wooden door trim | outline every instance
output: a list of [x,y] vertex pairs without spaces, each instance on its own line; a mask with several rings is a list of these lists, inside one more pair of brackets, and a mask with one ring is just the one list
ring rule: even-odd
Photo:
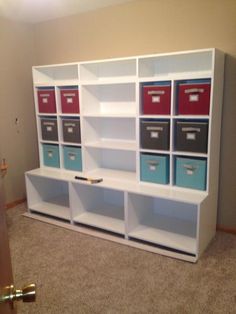
[[6,204],[5,207],[7,209],[9,209],[21,204],[25,202],[26,202],[26,198],[21,198],[23,199],[16,200],[12,202]]

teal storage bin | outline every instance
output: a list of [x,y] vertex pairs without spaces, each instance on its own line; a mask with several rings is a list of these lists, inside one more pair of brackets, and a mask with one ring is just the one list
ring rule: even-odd
[[59,147],[60,146],[56,145],[43,144],[43,155],[44,165],[50,167],[60,168],[60,162],[59,151]]
[[176,186],[184,187],[189,188],[200,190],[205,190],[206,188],[206,160],[200,159],[193,159],[181,157],[177,157],[176,160],[176,173],[175,180]]
[[140,164],[141,168],[140,170],[141,176],[141,181],[143,181],[161,184],[168,184],[169,182],[169,156],[153,154],[143,154],[145,153],[141,154],[141,160]]
[[81,148],[77,147],[68,146],[64,146],[63,148],[64,162],[64,168],[70,170],[78,171],[82,171],[82,161],[81,152]]

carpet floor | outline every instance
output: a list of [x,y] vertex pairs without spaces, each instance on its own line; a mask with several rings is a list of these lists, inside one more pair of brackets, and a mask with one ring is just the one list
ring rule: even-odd
[[37,300],[35,304],[18,303],[18,314],[65,314],[102,313],[106,314],[121,313],[192,313],[236,314],[236,236],[224,233],[218,232],[214,240],[196,264],[188,263],[112,242],[100,239],[24,217],[21,215],[26,209],[26,203],[7,211],[7,220],[15,283],[18,288],[29,282],[37,283]]

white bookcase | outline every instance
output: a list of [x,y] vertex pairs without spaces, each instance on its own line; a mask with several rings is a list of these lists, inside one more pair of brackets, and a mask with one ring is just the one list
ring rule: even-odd
[[[201,254],[215,235],[217,207],[222,97],[223,92],[224,54],[216,49],[200,50],[141,56],[125,58],[33,67],[33,75],[40,164],[40,168],[26,173],[26,184],[29,212],[25,215],[65,227],[165,255],[189,261],[196,262]],[[181,81],[207,79],[211,81],[210,110],[208,115],[179,115],[177,108],[177,84]],[[178,120],[185,121],[208,121],[207,153],[184,152],[175,150],[175,127]],[[141,83],[170,81],[171,89],[171,109],[169,115],[147,115],[142,113],[141,98]],[[203,191],[179,187],[175,183],[175,160],[177,156],[204,159],[207,165],[206,178],[206,189]],[[140,142],[140,123],[146,119],[156,119],[170,122],[170,145],[168,150],[152,150],[142,148]],[[165,185],[140,181],[141,153],[154,153],[169,157],[169,183]],[[77,87],[79,90],[80,114],[62,114],[59,89],[71,86]],[[70,145],[81,148],[82,156],[82,172],[69,171],[64,168],[63,157],[63,145]],[[80,145],[63,142],[62,118],[80,118],[81,138]],[[56,97],[56,113],[39,114],[37,93],[38,89],[46,87],[54,88]],[[60,155],[60,167],[55,169],[44,165],[42,144],[58,144]],[[58,128],[58,141],[46,141],[41,138],[41,117],[56,119]],[[75,179],[75,175],[103,179],[102,183],[94,184]]]

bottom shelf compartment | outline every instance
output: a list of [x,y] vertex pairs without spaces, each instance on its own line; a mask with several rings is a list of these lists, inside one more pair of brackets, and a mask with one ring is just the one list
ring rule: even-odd
[[30,211],[32,211],[70,221],[71,217],[70,212],[69,200],[68,183],[63,181],[40,177],[27,175],[26,178],[27,190],[27,194],[28,204]]
[[197,246],[197,205],[189,204],[152,197],[134,194],[129,193],[128,202],[128,236],[131,238],[137,239],[166,247],[172,249],[192,254],[196,254]]
[[44,214],[56,217],[67,220],[71,220],[70,219],[69,200],[68,195],[61,195],[59,196],[54,198],[48,199],[50,200],[40,202],[31,206],[29,210],[37,212]]
[[124,235],[125,233],[124,210],[124,193],[122,192],[109,189],[74,183],[73,182],[71,195],[72,213],[73,217],[72,218],[73,222],[82,224],[102,229],[116,233]]
[[161,196],[146,195],[146,189],[135,192],[118,190],[114,187],[107,187],[103,185],[95,185],[84,182],[66,181],[59,178],[54,178],[42,176],[34,174],[26,174],[27,193],[29,212],[33,215],[46,219],[53,221],[64,220],[73,228],[93,230],[93,234],[98,229],[98,233],[102,234],[112,233],[118,238],[122,238],[129,245],[145,249],[165,255],[187,260],[194,261],[198,260],[199,250],[199,241],[198,232],[201,209],[198,205],[201,203],[189,197],[182,200],[170,199],[165,196]]

